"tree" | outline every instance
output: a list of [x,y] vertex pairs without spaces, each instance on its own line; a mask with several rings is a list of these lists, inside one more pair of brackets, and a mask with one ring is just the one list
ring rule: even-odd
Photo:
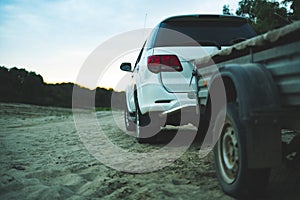
[[233,15],[230,11],[229,5],[223,5],[223,14],[226,15]]
[[291,14],[291,18],[294,20],[300,20],[300,0],[284,0],[283,3],[286,7],[288,3],[289,5],[290,3],[290,9],[294,10],[293,11]]
[[73,94],[73,89],[80,90],[80,95],[75,98],[81,98],[79,102],[83,102],[82,105],[76,105],[80,107],[85,107],[91,103],[89,98],[85,98],[90,96],[95,95],[95,103],[96,107],[111,107],[111,98],[113,92],[115,96],[114,101],[119,108],[123,108],[124,94],[119,92],[114,92],[113,89],[97,88],[95,90],[91,90],[72,83],[48,84],[44,83],[42,76],[37,74],[34,72],[29,72],[24,69],[19,69],[15,67],[11,69],[8,69],[3,66],[0,66],[0,102],[21,103],[25,103],[48,106],[72,107],[72,101],[78,99],[73,99],[72,92]]
[[243,0],[239,2],[239,6],[236,12],[237,15],[249,18],[251,20],[253,27],[256,31],[256,32],[260,34],[275,28],[280,27],[287,24],[288,22],[288,18],[289,14],[284,4],[280,3],[276,1],[260,0]]

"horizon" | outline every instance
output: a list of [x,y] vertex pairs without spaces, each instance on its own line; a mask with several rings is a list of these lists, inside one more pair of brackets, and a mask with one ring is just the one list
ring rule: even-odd
[[34,73],[38,76],[41,76],[43,80],[43,84],[44,83],[48,85],[65,84],[73,84],[82,88],[92,90],[96,90],[98,88],[109,90],[112,90],[116,92],[123,92],[125,91],[120,91],[116,90],[113,88],[109,88],[101,86],[97,86],[96,88],[91,88],[81,85],[77,83],[71,82],[47,82],[45,81],[43,76],[42,75],[37,73],[34,71],[28,71],[26,68],[14,66],[14,67],[9,68],[6,66],[0,66],[0,68],[2,67],[8,69],[8,71],[9,71],[14,68],[18,69],[19,70],[26,70],[26,72],[30,73]]

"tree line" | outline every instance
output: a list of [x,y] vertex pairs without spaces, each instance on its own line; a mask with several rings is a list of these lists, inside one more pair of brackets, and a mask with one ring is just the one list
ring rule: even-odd
[[37,74],[34,72],[29,72],[24,69],[19,69],[15,67],[10,69],[0,65],[0,102],[15,103],[22,103],[40,105],[45,106],[68,107],[72,107],[72,101],[73,89],[79,90],[81,93],[89,96],[94,95],[95,99],[95,107],[111,108],[112,95],[114,96],[113,101],[114,101],[113,106],[119,108],[123,108],[124,102],[124,92],[116,92],[111,89],[102,88],[98,87],[93,90],[83,87],[73,83],[65,83],[49,84],[45,83],[42,76]]
[[[236,11],[235,10],[235,15],[244,17],[248,18],[253,27],[258,34],[261,34],[275,28],[281,27],[292,22],[296,20],[300,20],[300,0],[283,0],[279,1],[273,0],[241,0]],[[229,5],[223,5],[223,14],[230,15],[234,15],[231,11]]]

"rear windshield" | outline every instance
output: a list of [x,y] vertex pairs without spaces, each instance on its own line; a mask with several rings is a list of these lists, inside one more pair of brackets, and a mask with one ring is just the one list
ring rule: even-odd
[[256,34],[250,25],[244,21],[185,21],[172,21],[170,22],[162,23],[159,28],[157,34],[154,44],[155,47],[170,46],[192,46],[196,45],[196,42],[201,45],[208,46],[214,45],[225,46],[229,46],[249,38],[256,36]]

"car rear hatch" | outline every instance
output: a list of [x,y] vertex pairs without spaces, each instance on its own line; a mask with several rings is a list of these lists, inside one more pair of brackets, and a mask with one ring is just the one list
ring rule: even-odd
[[255,36],[256,34],[244,18],[213,15],[193,15],[191,16],[180,16],[167,19],[160,24],[158,28],[153,46],[153,55],[176,55],[181,63],[182,70],[164,71],[163,70],[159,73],[162,83],[168,92],[189,92],[195,89],[195,86],[194,78],[190,87],[190,84],[193,67],[191,60],[212,54],[221,49],[234,44],[235,43]]
[[[195,82],[192,78],[193,63],[192,60],[198,58],[202,55],[204,56],[217,50],[215,47],[211,47],[203,48],[199,46],[193,47],[182,47],[154,48],[154,55],[174,55],[179,59],[182,69],[181,71],[173,70],[166,71],[162,71],[159,73],[160,79],[163,85],[167,91],[172,92],[190,92],[195,90]],[[191,84],[189,82],[192,80]]]

